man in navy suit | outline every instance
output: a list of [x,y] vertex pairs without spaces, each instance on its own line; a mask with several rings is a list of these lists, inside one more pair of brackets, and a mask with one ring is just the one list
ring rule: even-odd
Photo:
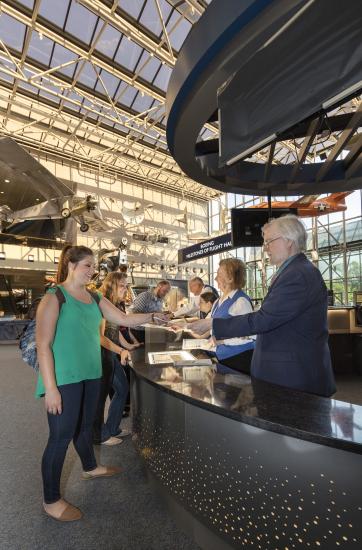
[[304,256],[307,236],[304,226],[296,216],[288,215],[270,221],[263,228],[264,246],[267,251],[271,264],[276,265],[278,269],[261,307],[258,311],[244,315],[226,319],[214,319],[212,327],[214,338],[219,341],[228,338],[258,334],[251,365],[251,376],[275,384],[323,396],[331,396],[336,390],[328,345],[327,302],[327,289],[319,270]]

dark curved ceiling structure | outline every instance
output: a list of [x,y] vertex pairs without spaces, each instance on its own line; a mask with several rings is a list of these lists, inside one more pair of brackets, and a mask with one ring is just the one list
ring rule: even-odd
[[[169,149],[183,171],[194,180],[221,191],[257,195],[295,195],[353,190],[361,188],[362,168],[362,137],[360,133],[362,110],[359,95],[362,89],[362,1],[350,0],[342,6],[339,0],[225,0],[211,3],[185,40],[170,80],[165,101],[168,113],[167,138]],[[206,125],[218,133],[218,138],[200,142],[200,134]],[[281,144],[292,153],[283,160],[278,153]]]

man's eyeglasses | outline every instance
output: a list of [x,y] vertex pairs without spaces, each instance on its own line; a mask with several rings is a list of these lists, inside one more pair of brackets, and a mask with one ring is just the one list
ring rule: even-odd
[[265,240],[264,239],[263,246],[266,248],[274,241],[278,239],[283,238],[282,236],[278,236],[271,239]]

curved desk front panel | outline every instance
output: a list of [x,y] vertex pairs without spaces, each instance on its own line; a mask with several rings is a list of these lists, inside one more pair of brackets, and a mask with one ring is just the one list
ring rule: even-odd
[[[362,499],[361,495],[362,407],[309,395],[254,381],[220,365],[209,367],[152,367],[146,363],[144,351],[134,355],[132,378],[132,408],[137,447],[153,476],[197,523],[202,525],[216,538],[214,548],[220,548],[220,540],[230,547],[282,550],[313,548],[357,550],[362,549]],[[210,539],[200,535],[197,540],[199,545],[210,550]]]

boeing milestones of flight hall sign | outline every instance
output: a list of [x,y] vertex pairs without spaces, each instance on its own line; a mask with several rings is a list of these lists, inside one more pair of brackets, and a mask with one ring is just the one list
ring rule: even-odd
[[200,258],[210,256],[217,253],[220,253],[233,248],[231,237],[231,233],[227,233],[196,244],[178,251],[178,264],[180,264]]

